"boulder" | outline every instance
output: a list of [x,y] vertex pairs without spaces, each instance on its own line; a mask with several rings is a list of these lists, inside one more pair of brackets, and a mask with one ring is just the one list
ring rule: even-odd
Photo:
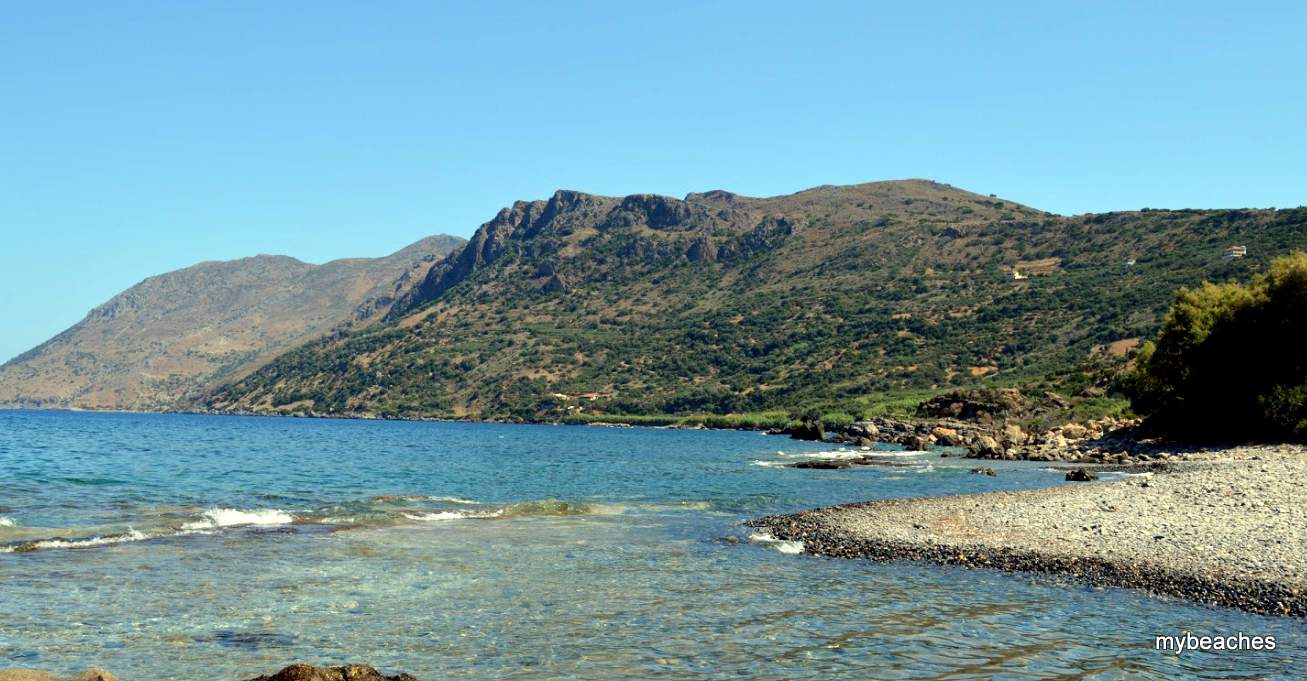
[[919,404],[917,408],[917,416],[927,418],[952,418],[966,420],[987,420],[1023,409],[1027,403],[1024,397],[1017,389],[985,389],[960,390],[936,396]]
[[865,436],[873,440],[879,436],[879,428],[874,424],[869,422],[865,422],[861,424],[863,428]]
[[1066,448],[1068,444],[1066,437],[1062,435],[1060,431],[1055,430],[1044,433],[1040,438],[1040,442],[1044,445],[1051,448],[1058,449]]
[[103,669],[92,667],[71,679],[71,681],[119,681],[115,675]]
[[969,446],[971,453],[980,458],[1001,458],[1005,451],[993,437],[986,435],[977,435]]
[[248,681],[419,681],[405,672],[392,676],[385,676],[370,666],[353,664],[334,667],[322,667],[302,663],[290,665],[275,674],[257,677]]
[[813,441],[822,441],[826,438],[823,426],[820,421],[806,421],[798,425],[792,427],[787,431],[791,439]]
[[1019,447],[1025,445],[1030,438],[1018,424],[1006,424],[1002,434],[1004,442],[1010,447]]
[[969,471],[973,474],[990,476],[991,477],[996,477],[997,473],[993,468],[987,467],[977,467],[979,468],[974,468]]
[[956,429],[939,426],[932,429],[931,434],[935,439],[936,443],[945,446],[962,446],[964,440]]
[[1098,479],[1098,477],[1094,472],[1081,468],[1067,472],[1065,478],[1067,481],[1084,482],[1093,481]]
[[1069,423],[1061,426],[1060,431],[1062,436],[1069,440],[1074,440],[1083,439],[1089,436],[1089,429],[1083,425],[1075,423]]
[[914,451],[927,451],[932,443],[927,436],[919,435],[909,435],[903,439],[902,444],[907,448]]

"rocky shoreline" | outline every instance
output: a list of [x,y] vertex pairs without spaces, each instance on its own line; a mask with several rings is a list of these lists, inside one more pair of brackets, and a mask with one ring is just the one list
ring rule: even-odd
[[1208,604],[1264,614],[1307,617],[1307,488],[1307,447],[1286,445],[1270,447],[1239,447],[1195,456],[1196,460],[1125,480],[1061,486],[1042,490],[865,502],[764,518],[747,523],[781,540],[802,542],[805,554],[877,560],[920,560],[939,564],[1058,575],[1096,585],[1134,588]]

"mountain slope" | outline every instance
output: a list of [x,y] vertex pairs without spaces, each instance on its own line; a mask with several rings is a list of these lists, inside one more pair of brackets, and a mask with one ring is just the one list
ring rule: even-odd
[[0,366],[0,406],[22,406],[130,409],[171,408],[182,398],[204,390],[216,380],[238,378],[278,354],[343,325],[363,326],[379,317],[415,281],[421,281],[437,259],[461,246],[464,240],[442,235],[428,237],[387,257],[336,260],[322,265],[307,264],[290,257],[262,255],[233,261],[203,263],[147,279],[91,311],[85,319],[40,346]]
[[[716,191],[677,199],[644,195],[616,198],[561,191],[547,201],[518,202],[481,227],[462,251],[437,265],[392,306],[383,324],[309,343],[209,396],[203,406],[221,410],[425,416],[554,418],[578,410],[613,413],[734,412],[797,406],[891,390],[972,384],[984,377],[1025,376],[1081,364],[1095,347],[1152,333],[1177,287],[1204,279],[1244,278],[1275,255],[1307,246],[1307,209],[1148,211],[1061,217],[928,181],[915,180],[817,189],[761,200]],[[1222,261],[1222,249],[1233,244],[1248,245],[1249,257]]]

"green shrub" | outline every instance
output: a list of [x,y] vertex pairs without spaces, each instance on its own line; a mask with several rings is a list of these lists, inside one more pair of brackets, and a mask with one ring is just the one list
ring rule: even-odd
[[1122,388],[1130,397],[1134,411],[1148,416],[1150,423],[1177,436],[1192,435],[1256,439],[1307,438],[1307,317],[1307,254],[1297,253],[1274,261],[1265,273],[1255,276],[1248,285],[1204,283],[1200,288],[1179,290],[1155,343],[1146,344],[1138,356],[1135,369],[1124,378]]

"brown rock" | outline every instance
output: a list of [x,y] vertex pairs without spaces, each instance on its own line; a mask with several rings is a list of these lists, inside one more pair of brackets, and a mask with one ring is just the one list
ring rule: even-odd
[[911,435],[903,439],[902,444],[909,449],[915,451],[927,451],[931,443],[927,436],[917,435]]
[[334,667],[322,667],[300,663],[289,666],[270,676],[261,676],[248,681],[419,681],[408,673],[402,673],[392,676],[385,676],[370,666],[353,664]]
[[1029,437],[1021,427],[1016,424],[1007,424],[1003,430],[1003,440],[1010,446],[1016,447],[1023,445],[1028,441]]
[[1067,473],[1065,479],[1068,481],[1085,482],[1097,480],[1098,476],[1094,473],[1082,468],[1073,470]]
[[71,681],[119,681],[118,677],[108,671],[98,668],[93,667],[80,674],[72,678]]
[[932,429],[931,434],[937,443],[946,446],[961,446],[963,442],[962,438],[956,429],[939,426]]
[[986,435],[978,435],[970,445],[970,449],[973,454],[982,458],[1001,458],[1004,452],[1003,448],[999,444],[993,437]]
[[1084,425],[1073,423],[1062,425],[1060,429],[1062,436],[1069,440],[1083,439],[1089,435],[1089,430]]

